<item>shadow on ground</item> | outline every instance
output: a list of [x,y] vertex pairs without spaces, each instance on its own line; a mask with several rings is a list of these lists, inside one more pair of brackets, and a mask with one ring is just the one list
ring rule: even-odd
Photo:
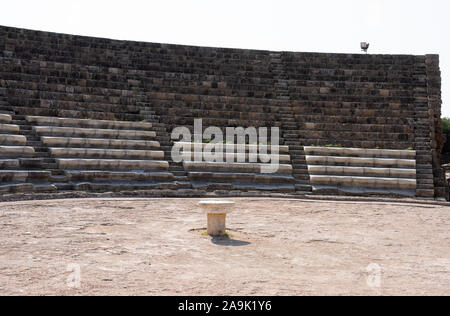
[[215,244],[216,245],[223,246],[236,247],[243,246],[247,246],[251,244],[250,242],[242,241],[233,239],[228,236],[222,236],[218,237],[212,237],[211,242]]

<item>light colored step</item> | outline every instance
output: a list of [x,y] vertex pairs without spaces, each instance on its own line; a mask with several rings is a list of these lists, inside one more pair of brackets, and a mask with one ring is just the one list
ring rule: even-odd
[[357,176],[380,177],[409,178],[416,179],[416,169],[383,168],[363,167],[355,167],[333,166],[309,165],[308,168],[310,175],[352,175]]
[[[238,162],[238,159],[243,159],[244,162],[248,162],[252,161],[257,162],[261,162],[261,159],[264,158],[263,155],[255,154],[234,154],[222,153],[222,158],[223,162],[228,161]],[[282,163],[290,163],[291,160],[289,155],[279,155],[275,156],[275,155],[268,154],[265,158],[269,158],[271,162],[276,160],[274,159],[278,157],[278,161]],[[182,152],[182,156],[184,161],[194,161],[195,157],[195,152]],[[203,160],[210,160],[204,152]],[[215,155],[215,153],[212,154]]]
[[349,157],[327,156],[312,156],[306,155],[306,161],[308,165],[335,165],[337,164],[347,166],[383,167],[400,168],[416,168],[416,160],[402,159],[378,158],[371,158]]
[[373,158],[383,158],[412,159],[416,159],[416,151],[408,150],[397,150],[375,149],[351,148],[324,147],[323,147],[304,147],[305,155],[315,156],[319,155],[336,156],[362,157]]
[[62,158],[67,157],[92,158],[102,158],[125,159],[164,159],[164,152],[162,151],[131,150],[127,149],[102,149],[80,148],[50,148],[50,152],[53,157],[58,157]]
[[94,182],[90,183],[82,183],[75,185],[75,190],[80,191],[116,192],[125,191],[138,191],[161,190],[177,190],[179,187],[179,185],[173,182],[163,183],[148,183],[144,182],[130,183],[131,182],[123,183],[99,183]]
[[17,159],[0,159],[0,169],[14,168],[18,168],[20,165],[20,161]]
[[10,123],[12,120],[12,116],[7,114],[0,114],[0,123]]
[[316,175],[310,175],[310,183],[314,185],[340,186],[347,187],[377,188],[398,189],[416,189],[416,179],[392,178],[368,177],[342,176]]
[[273,193],[278,193],[294,192],[296,187],[292,184],[270,184],[256,183],[252,184],[242,183],[225,183],[203,182],[193,182],[191,186],[195,189],[208,190],[224,190],[228,191],[231,190],[254,191],[267,191]]
[[[196,143],[180,142],[176,142],[176,146],[177,145],[183,148],[187,149],[187,151],[195,152],[199,150],[196,148],[201,148],[202,150],[208,146],[211,146],[209,147],[210,149],[213,144],[203,143]],[[248,145],[245,145],[245,151],[248,152],[251,150],[256,150],[257,153],[258,150],[263,151],[269,153],[271,152],[272,146],[268,145],[269,146]],[[225,152],[229,150],[235,152],[237,152],[238,148],[238,145],[232,144],[223,144],[223,151]],[[277,146],[279,154],[280,153],[289,153],[289,146]]]
[[127,160],[107,159],[55,159],[60,169],[67,170],[125,170],[129,171],[150,170],[162,170],[167,171],[169,167],[169,163],[166,161]]
[[[226,172],[233,172],[256,173],[262,173],[263,166],[269,167],[273,167],[269,164],[251,163],[223,163],[201,162],[183,162],[183,165],[186,171],[203,171]],[[276,174],[292,174],[292,166],[285,164],[279,164]]]
[[27,142],[27,140],[25,136],[19,135],[8,135],[0,134],[0,145],[12,145],[25,146]]
[[160,143],[156,141],[134,140],[128,140],[106,139],[84,138],[57,137],[56,137],[43,136],[41,139],[44,144],[48,146],[76,147],[104,147],[113,148],[117,147],[124,148],[140,149],[153,148],[160,148]]
[[0,183],[0,193],[31,193],[35,191],[35,185],[28,183],[21,183],[19,184],[11,184],[1,185]]
[[45,125],[65,127],[81,127],[103,129],[111,129],[134,130],[142,130],[144,131],[152,129],[153,125],[152,123],[121,121],[96,120],[84,119],[62,118],[52,117],[27,116],[26,119],[29,123],[32,123],[38,125]]
[[74,170],[70,171],[64,171],[71,181],[174,181],[174,175],[169,172],[153,172],[149,173],[145,172],[121,172],[99,171],[76,171]]
[[49,171],[32,171],[10,170],[0,170],[0,182],[23,182],[35,180],[47,180],[51,177],[51,172]]
[[31,156],[35,154],[34,148],[25,146],[0,146],[0,157],[8,157],[12,156],[13,157],[22,157]]
[[96,129],[65,127],[36,126],[34,125],[33,129],[38,135],[43,136],[60,136],[71,137],[104,138],[127,139],[139,139],[154,138],[156,137],[156,133],[152,131],[145,131],[123,130]]
[[0,133],[10,133],[12,134],[19,133],[20,129],[21,128],[17,125],[9,124],[0,124]]
[[225,173],[203,172],[189,172],[188,175],[190,179],[194,181],[199,180],[211,182],[224,182],[222,181],[231,182],[236,182],[259,183],[294,183],[295,179],[289,175],[267,174],[239,173]]

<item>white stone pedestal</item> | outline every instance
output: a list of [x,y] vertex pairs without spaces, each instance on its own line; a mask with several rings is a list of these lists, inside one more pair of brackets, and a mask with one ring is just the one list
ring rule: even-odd
[[207,231],[208,235],[213,236],[222,236],[226,234],[226,218],[227,214],[231,213],[235,203],[228,201],[212,201],[203,201],[199,203],[200,205],[205,211],[207,215]]

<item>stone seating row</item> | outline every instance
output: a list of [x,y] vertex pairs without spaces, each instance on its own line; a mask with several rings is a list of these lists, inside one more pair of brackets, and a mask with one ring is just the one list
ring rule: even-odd
[[348,190],[370,192],[371,189],[376,193],[392,193],[410,195],[415,195],[415,190],[417,185],[416,174],[416,152],[412,150],[395,150],[352,148],[322,147],[305,147],[306,161],[313,189],[318,190],[333,188],[344,191]]
[[136,122],[114,121],[103,120],[81,119],[70,118],[50,117],[31,116],[27,116],[26,120],[30,123],[35,124],[41,126],[48,126],[71,127],[83,128],[106,129],[142,131],[147,131],[153,128],[152,123],[142,122]]
[[[68,118],[26,116],[25,121],[31,126],[31,130],[38,136],[43,147],[47,148],[50,158],[45,160],[53,160],[54,167],[50,170],[19,170],[24,163],[23,158],[32,156],[35,148],[27,146],[0,146],[0,160],[0,169],[7,169],[0,173],[1,184],[0,192],[4,193],[27,192],[37,192],[61,190],[109,190],[114,191],[174,188],[175,176],[169,170],[169,163],[165,160],[164,152],[160,150],[160,143],[155,140],[156,134],[151,123],[103,120],[92,120]],[[4,137],[0,136],[0,140],[5,139],[13,140],[15,135],[8,135]],[[25,136],[20,136],[21,141],[27,141]],[[2,121],[12,121],[3,116]],[[55,170],[63,173],[53,174]]]
[[[246,153],[241,155],[237,153],[238,146],[233,144],[223,144],[223,155],[224,161],[216,162],[204,161],[196,161],[194,158],[210,144],[202,143],[191,143],[181,142],[177,145],[184,145],[188,151],[182,152],[183,162],[183,166],[194,188],[200,188],[210,190],[220,189],[233,190],[266,190],[286,192],[295,191],[295,180],[292,175],[293,169],[290,161],[289,150],[289,146],[278,146],[279,151],[286,154],[279,154],[279,163],[278,168],[271,173],[264,173],[264,167],[270,167],[271,165],[267,163],[261,163],[260,154],[252,154],[251,151],[257,149],[258,145],[248,145],[244,146]],[[250,158],[256,159],[257,162],[250,162]],[[242,158],[244,162],[239,162],[238,158]],[[266,148],[260,148],[265,151],[271,147]],[[235,152],[227,154],[227,150]],[[275,155],[268,150],[270,156]],[[204,154],[204,158],[208,158]]]

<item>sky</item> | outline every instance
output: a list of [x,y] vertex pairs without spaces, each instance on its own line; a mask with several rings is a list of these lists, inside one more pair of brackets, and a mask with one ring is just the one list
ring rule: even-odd
[[75,1],[51,0],[16,0],[2,2],[0,13],[0,25],[71,34],[151,42],[205,46],[283,51],[345,53],[360,53],[360,42],[366,41],[371,44],[369,54],[439,54],[441,63],[443,99],[443,116],[450,116],[450,20],[450,0],[444,0],[280,0],[129,0],[125,1],[111,0],[79,0]]

